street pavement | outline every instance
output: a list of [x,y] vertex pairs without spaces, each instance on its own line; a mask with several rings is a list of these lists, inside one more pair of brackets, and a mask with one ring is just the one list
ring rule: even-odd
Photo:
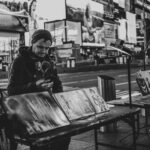
[[[123,147],[125,149],[130,148],[132,144],[132,132],[131,127],[130,127],[125,123],[121,121],[119,122],[117,122],[117,126],[114,130],[110,125],[109,127],[109,131],[102,132],[100,129],[98,132],[98,138],[100,142],[112,144]],[[92,129],[91,131],[85,132],[85,133],[74,136],[71,137],[71,142],[69,146],[69,150],[95,150],[94,136],[94,132]],[[144,133],[145,131],[145,129],[143,129],[139,132],[142,133],[138,136],[137,143],[137,150],[148,150],[150,149],[149,136]],[[114,150],[114,148],[103,146],[99,146],[99,150]],[[21,145],[19,145],[18,148],[18,150],[29,150],[29,147]],[[139,116],[141,117],[141,121],[140,125],[143,126],[144,119],[143,116]],[[118,148],[118,150],[122,150],[122,148]],[[140,146],[140,144],[143,144],[143,146]]]

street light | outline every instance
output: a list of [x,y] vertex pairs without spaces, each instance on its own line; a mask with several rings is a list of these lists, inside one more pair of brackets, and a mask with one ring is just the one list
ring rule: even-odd
[[131,64],[130,66],[132,55],[132,51],[128,48],[123,46],[123,41],[118,39],[116,42],[116,44],[110,44],[110,46],[111,48],[124,54],[127,56],[127,61],[128,75],[128,82],[129,94],[129,98],[130,108],[132,108],[132,102],[131,87]]
[[143,52],[144,50],[144,56],[143,60],[144,70],[146,70],[145,56],[146,54],[147,45],[147,41],[146,28],[145,14],[145,0],[143,0],[143,23],[144,37],[144,47]]

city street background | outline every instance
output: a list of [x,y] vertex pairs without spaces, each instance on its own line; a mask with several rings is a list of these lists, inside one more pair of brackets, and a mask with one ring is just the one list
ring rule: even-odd
[[[98,84],[97,77],[100,75],[106,75],[114,78],[116,83],[116,90],[127,91],[128,91],[128,71],[125,67],[125,69],[114,70],[108,69],[110,70],[102,70],[86,72],[69,73],[63,74],[59,74],[61,80],[63,84],[63,86],[68,86],[74,88],[83,88],[97,86]],[[134,91],[139,90],[138,86],[136,82],[136,72],[143,68],[141,67],[137,68],[132,68],[131,71],[131,83],[132,91]],[[149,68],[148,66],[147,70]]]
[[[128,72],[127,67],[122,67],[122,69],[109,69],[92,71],[80,72],[77,71],[73,73],[59,73],[60,80],[61,80],[64,87],[64,90],[70,90],[74,89],[91,87],[96,86],[97,88],[98,84],[98,80],[97,77],[100,75],[106,75],[114,78],[115,80],[116,86],[116,90],[119,91],[124,91],[128,92]],[[139,91],[139,88],[136,82],[136,72],[143,69],[143,66],[138,66],[140,67],[132,67],[131,70],[131,88],[132,92],[135,91]],[[6,87],[8,82],[8,76],[6,72],[1,72],[0,87]],[[149,66],[145,66],[148,71],[150,68]]]
[[[98,81],[97,77],[100,75],[106,75],[114,78],[117,98],[125,98],[129,96],[127,61],[130,60],[129,53],[132,57],[131,64],[137,67],[131,67],[131,96],[140,94],[139,88],[136,82],[136,72],[143,68],[143,63],[149,66],[150,62],[150,0],[68,0],[57,0],[53,1],[47,0],[1,0],[0,3],[0,88],[6,88],[8,83],[8,76],[9,68],[18,54],[18,50],[20,46],[31,46],[31,37],[34,31],[38,29],[45,29],[51,32],[52,38],[52,44],[49,50],[49,55],[56,64],[58,68],[58,73],[63,85],[65,91],[73,90],[81,88],[94,87],[98,87]],[[93,130],[80,135],[74,136],[72,138],[69,150],[94,150],[94,137]],[[124,133],[131,132],[131,128],[123,123],[118,122],[117,131],[115,131],[110,136],[110,133],[104,134],[100,132],[99,137],[100,141],[115,143],[121,138],[124,137]],[[132,144],[132,136],[128,137],[118,143],[125,146]],[[138,140],[145,144],[148,138],[142,135]],[[26,150],[30,149],[20,145],[17,150]],[[100,150],[110,150],[112,149],[101,147]],[[146,70],[150,70],[150,67],[146,66]],[[1,132],[1,139],[4,140]],[[140,150],[147,150],[142,147]],[[141,121],[143,123],[144,116]]]
[[[98,82],[97,77],[100,75],[106,75],[114,78],[116,83],[116,91],[122,92],[122,96],[128,97],[128,72],[127,67],[123,67],[119,69],[101,69],[93,71],[80,72],[79,73],[77,69],[76,72],[72,73],[59,73],[60,81],[61,79],[64,89],[64,91],[77,89],[80,88],[84,88],[89,87],[98,86]],[[125,123],[121,121],[122,122],[118,122],[117,126],[117,130],[112,130],[112,128],[111,127],[111,132],[99,132],[99,137],[100,141],[109,143],[113,144],[129,146],[132,144],[132,135],[130,135],[131,131],[131,127],[130,127]],[[69,150],[93,150],[95,149],[94,144],[94,133],[93,131],[89,131],[72,137],[71,140],[70,147],[69,145]],[[138,66],[140,67],[131,67],[131,83],[132,95],[134,91],[138,91],[139,93],[139,89],[138,86],[136,82],[136,72],[143,68],[143,66]],[[147,150],[149,149],[149,139],[147,135],[145,134],[141,134],[137,141],[145,144],[148,145],[145,149],[145,147],[138,147],[138,150]],[[6,87],[8,82],[8,77],[7,72],[1,72],[0,88],[1,87]],[[29,150],[29,147],[20,144],[17,150]],[[100,145],[99,149],[104,150],[112,150],[112,148],[101,146]],[[144,118],[145,117],[142,117],[141,122],[141,126],[143,126]],[[148,71],[150,68],[149,66],[145,66]],[[120,139],[124,139],[121,141],[120,143]],[[142,132],[145,131],[143,128]],[[127,136],[127,138],[123,138]]]
[[[116,90],[123,91],[124,91],[124,95],[128,96],[128,72],[127,68],[124,68],[120,69],[113,69],[103,70],[91,71],[83,72],[69,73],[65,73],[59,74],[59,76],[61,80],[64,87],[64,90],[71,90],[81,88],[91,87],[96,86],[98,85],[97,78],[100,75],[105,75],[110,76],[114,78],[116,82]],[[100,132],[99,137],[100,141],[109,143],[113,144],[129,146],[132,144],[132,136],[130,135],[131,131],[131,129],[128,125],[123,122],[118,122],[117,126],[117,130],[115,132],[111,127],[111,132]],[[70,147],[69,145],[69,150],[94,150],[94,133],[93,131],[89,131],[72,137],[71,140]],[[136,72],[144,68],[142,67],[138,67],[134,68],[131,68],[131,83],[132,91],[139,91],[139,89],[136,82]],[[148,136],[141,134],[138,140],[138,142],[144,143],[144,144],[148,145]],[[19,145],[17,150],[29,150],[29,146]],[[1,80],[1,86],[3,86],[7,84],[8,80],[7,78]],[[101,146],[100,145],[99,149],[104,150],[112,150],[112,148]],[[148,150],[149,148],[148,149],[149,146],[145,147],[138,147],[138,150]],[[143,126],[143,117],[142,121],[141,126]],[[150,67],[147,66],[146,69],[149,69]],[[123,138],[126,137],[127,135],[127,138]]]

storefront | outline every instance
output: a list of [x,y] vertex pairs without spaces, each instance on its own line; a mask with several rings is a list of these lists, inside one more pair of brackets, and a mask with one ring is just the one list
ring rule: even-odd
[[[53,47],[57,47],[57,45],[64,45],[64,43],[71,42],[75,44],[79,44],[80,48],[80,54],[82,59],[75,58],[78,60],[82,60],[93,61],[95,55],[99,55],[99,57],[105,57],[112,56],[112,54],[115,58],[117,54],[108,48],[111,43],[115,43],[116,39],[120,38],[121,39],[128,43],[135,44],[136,42],[136,30],[132,30],[136,28],[135,15],[129,12],[131,8],[130,1],[120,0],[115,1],[111,0],[103,1],[105,0],[66,0],[66,15],[65,19],[61,20],[57,20],[45,23],[45,29],[48,29],[52,33],[53,39]],[[121,33],[122,29],[117,30],[122,22],[125,29],[122,37]],[[70,54],[68,52],[63,49],[62,53]],[[67,58],[72,57],[71,55]],[[61,51],[58,52],[61,53]]]
[[[136,48],[143,50],[144,46],[144,42],[148,43],[147,42],[149,41],[150,37],[150,31],[149,27],[150,19],[150,5],[149,1],[137,0],[135,1],[135,5],[136,21],[137,37],[137,43]],[[145,15],[143,15],[143,12],[145,12]],[[143,35],[146,34],[145,36]],[[144,9],[143,7],[144,5]],[[138,51],[137,53],[139,53]],[[145,38],[147,39],[144,39]]]
[[1,1],[0,6],[0,56],[2,60],[1,63],[5,65],[6,67],[7,68],[10,63],[11,63],[15,56],[18,52],[18,49],[20,45],[24,45],[25,43],[24,36],[24,32],[28,30],[28,17],[25,11],[17,11],[16,9],[16,12],[10,11],[10,8],[5,5],[8,3],[2,3]]
[[51,32],[53,40],[52,47],[54,47],[54,49],[53,50],[51,49],[53,51],[53,55],[57,56],[56,57],[56,61],[59,63],[63,63],[62,62],[66,64],[68,60],[73,59],[74,57],[75,61],[79,61],[81,59],[80,54],[80,48],[82,43],[81,34],[81,23],[79,22],[69,21],[65,19],[63,20],[49,22],[45,22],[44,26],[45,26],[44,28]]

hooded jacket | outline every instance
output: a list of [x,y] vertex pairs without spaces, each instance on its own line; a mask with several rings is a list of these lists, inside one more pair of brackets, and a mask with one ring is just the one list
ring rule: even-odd
[[[34,55],[35,54],[31,52],[32,47],[21,47],[19,50],[19,54],[12,64],[9,75],[8,91],[8,95],[15,95],[27,93],[38,92],[42,92],[43,90],[36,87],[36,81],[43,78],[51,79],[52,83],[53,81],[53,85],[52,92],[54,93],[61,92],[63,91],[62,84],[57,74],[57,71],[53,64],[48,57],[46,57],[43,59],[41,59]],[[46,70],[49,70],[45,73],[42,72],[37,70],[36,65],[39,61],[41,64],[45,61],[46,61],[48,65],[49,62],[49,69]]]

